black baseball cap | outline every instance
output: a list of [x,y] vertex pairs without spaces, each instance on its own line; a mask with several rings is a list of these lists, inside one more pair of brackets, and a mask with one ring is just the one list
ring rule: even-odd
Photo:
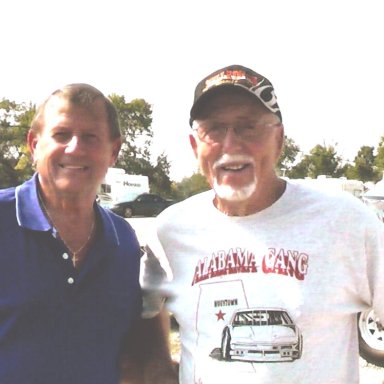
[[223,86],[230,87],[240,87],[256,97],[262,102],[265,107],[279,117],[280,121],[282,121],[282,116],[278,105],[276,96],[272,84],[267,78],[248,68],[241,65],[230,65],[212,73],[199,82],[195,89],[194,100],[190,113],[190,124],[192,127],[192,123],[200,107],[208,95],[218,88]]

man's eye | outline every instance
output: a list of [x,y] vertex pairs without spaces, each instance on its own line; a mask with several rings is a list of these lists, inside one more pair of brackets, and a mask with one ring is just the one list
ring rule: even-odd
[[56,132],[53,136],[56,141],[61,142],[65,142],[69,140],[70,140],[70,134],[66,132]]
[[86,134],[83,136],[83,140],[85,140],[87,142],[96,142],[97,140],[97,136],[93,134]]
[[244,132],[250,132],[255,130],[255,127],[254,126],[250,124],[245,124],[247,125],[241,125],[237,128],[241,131]]
[[219,125],[214,125],[210,127],[207,130],[207,132],[208,134],[213,133],[217,133],[221,132],[226,129],[223,126]]

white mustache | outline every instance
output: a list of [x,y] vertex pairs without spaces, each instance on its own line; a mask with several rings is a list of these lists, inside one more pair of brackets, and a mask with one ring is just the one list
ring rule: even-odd
[[245,155],[239,154],[231,155],[227,154],[223,154],[221,157],[214,162],[213,167],[214,169],[233,163],[249,163],[254,164],[254,161],[252,157]]

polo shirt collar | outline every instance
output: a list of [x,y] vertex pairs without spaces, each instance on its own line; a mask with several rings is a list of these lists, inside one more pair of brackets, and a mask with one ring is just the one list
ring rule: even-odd
[[40,207],[37,190],[38,179],[38,175],[36,172],[32,178],[17,187],[15,192],[16,202],[16,214],[18,222],[20,226],[31,230],[42,231],[48,231],[53,228],[47,219],[41,207]]
[[[31,179],[16,187],[15,193],[16,201],[16,214],[19,225],[24,228],[36,231],[52,231],[53,228],[43,211],[40,205],[38,195],[38,173],[35,173]],[[119,240],[116,227],[107,212],[97,204],[95,202],[95,209],[101,221],[103,233],[106,242],[112,245],[119,245]]]

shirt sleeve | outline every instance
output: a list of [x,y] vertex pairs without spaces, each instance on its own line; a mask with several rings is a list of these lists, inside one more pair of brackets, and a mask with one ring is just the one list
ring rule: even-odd
[[153,244],[147,244],[144,248],[144,253],[141,260],[141,265],[140,282],[142,290],[143,300],[143,305],[142,318],[146,318],[146,319],[154,317],[159,313],[167,297],[169,297],[169,290],[168,288],[172,280],[172,273],[163,251],[159,243],[155,245]]
[[372,300],[372,307],[383,323],[384,317],[384,227],[383,223],[378,220],[376,225],[367,229],[366,239],[367,265],[368,277]]

